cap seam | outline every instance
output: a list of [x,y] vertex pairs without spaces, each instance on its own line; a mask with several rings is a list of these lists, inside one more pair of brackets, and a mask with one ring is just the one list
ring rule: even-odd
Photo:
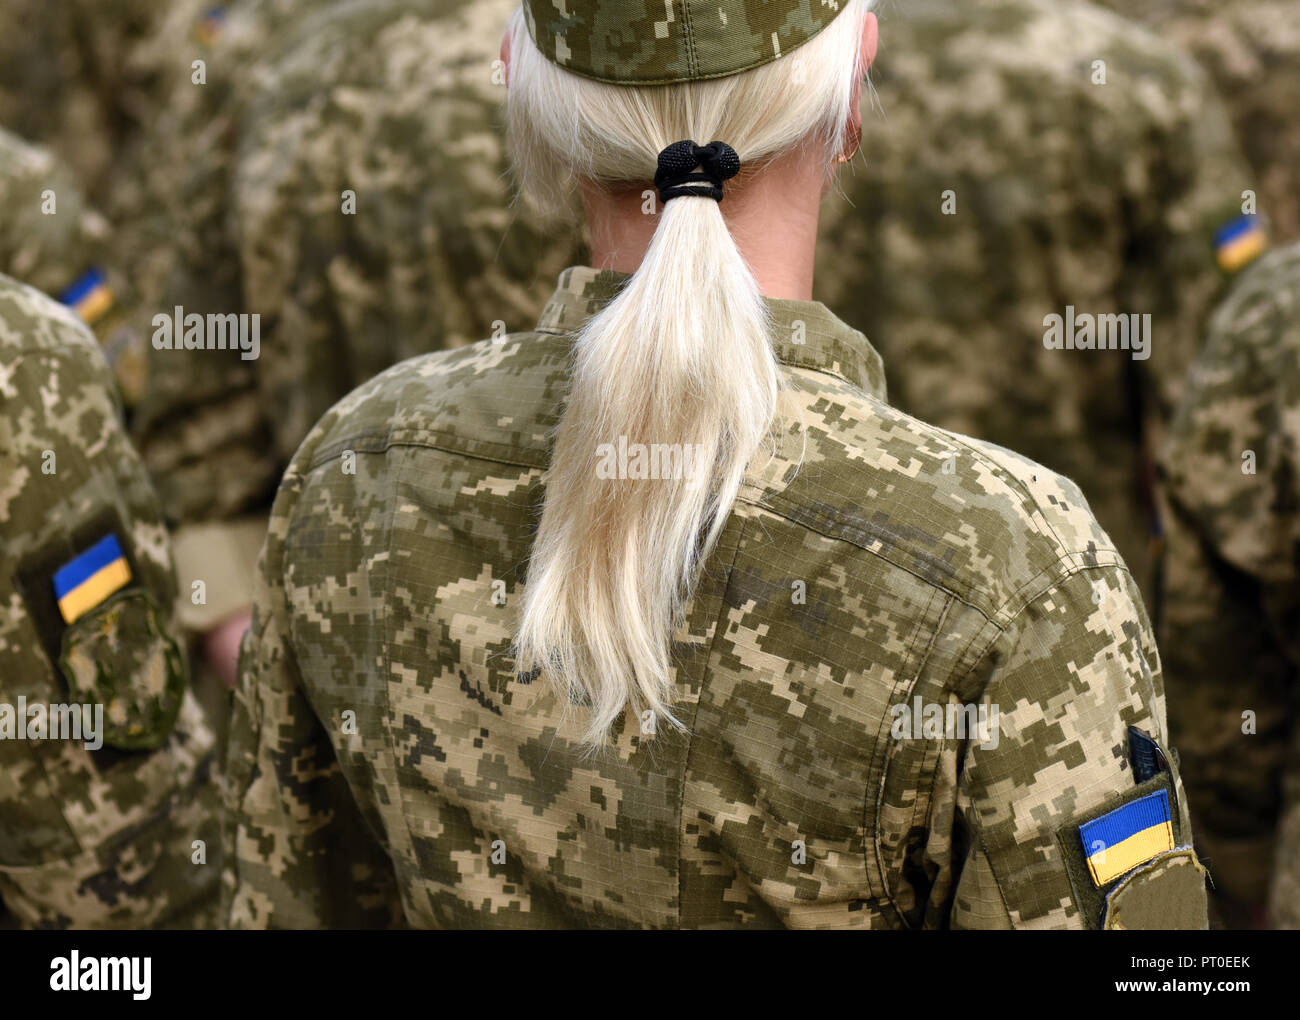
[[698,73],[699,65],[698,58],[695,51],[694,31],[690,13],[690,0],[680,0],[683,16],[683,22],[687,47],[688,74],[694,79]]

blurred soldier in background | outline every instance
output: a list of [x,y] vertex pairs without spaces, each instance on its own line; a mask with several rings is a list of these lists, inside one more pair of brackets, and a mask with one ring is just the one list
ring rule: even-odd
[[[122,233],[117,243],[132,265],[140,297],[142,322],[171,301],[186,299],[194,287],[225,296],[230,311],[240,311],[233,282],[237,277],[228,218],[230,199],[228,171],[237,140],[241,93],[255,86],[257,60],[295,18],[335,0],[249,0],[215,5],[205,0],[173,0],[166,18],[134,50],[134,60],[142,66],[166,68],[172,87],[148,129],[139,134],[122,159],[129,168],[106,211]],[[160,383],[165,389],[176,384],[167,377]]]
[[74,174],[52,153],[0,128],[0,202],[6,213],[0,220],[0,272],[19,279],[57,298],[91,268],[100,257],[110,230],[107,221],[87,204]]
[[28,143],[0,128],[0,205],[6,212],[0,220],[0,271],[29,284],[68,304],[93,328],[109,360],[120,393],[128,409],[137,402],[144,389],[145,336],[134,328],[124,309],[131,308],[132,287],[129,275],[122,272],[122,264],[113,258],[115,236],[105,218],[87,205],[72,173],[51,152]]
[[206,606],[186,607],[186,623],[209,634],[210,656],[233,667],[238,638],[246,626],[253,567],[276,482],[311,425],[349,389],[403,358],[534,323],[560,268],[581,258],[576,232],[557,236],[530,212],[512,208],[499,120],[505,80],[496,49],[513,0],[468,5],[450,0],[377,0],[296,5],[250,2],[229,5],[207,60],[208,89],[184,97],[155,141],[164,151],[153,161],[158,208],[148,249],[167,245],[175,264],[155,309],[259,314],[261,357],[249,363],[220,352],[153,352],[151,385],[136,433],[166,509],[178,519],[177,559],[182,585],[204,578],[209,596]]
[[0,126],[47,146],[71,167],[84,191],[97,207],[108,209],[113,192],[130,180],[121,170],[121,160],[135,136],[157,116],[174,84],[166,48],[142,51],[141,47],[160,29],[175,6],[196,0],[6,0],[0,7]]
[[1137,4],[1115,0],[1100,0],[1120,12],[1148,25],[1162,36],[1188,48],[1210,72],[1232,118],[1235,132],[1255,172],[1253,186],[1259,191],[1259,212],[1267,217],[1272,235],[1281,242],[1300,237],[1300,189],[1297,185],[1297,170],[1300,166],[1300,38],[1300,5],[1294,0],[1148,0]]
[[[1297,282],[1294,252],[1277,254],[1240,284],[1216,315],[1193,398],[1179,416],[1179,431],[1165,454],[1167,465],[1176,465],[1175,518],[1170,521],[1168,547],[1170,620],[1161,645],[1170,682],[1173,736],[1188,762],[1187,776],[1217,881],[1216,902],[1232,925],[1261,924],[1266,886],[1272,882],[1271,918],[1283,926],[1300,925],[1300,807],[1296,780],[1281,788],[1284,757],[1297,761],[1297,656],[1291,642],[1270,632],[1284,616],[1286,586],[1295,587],[1296,555],[1286,540],[1286,517],[1297,492],[1290,474],[1298,432],[1286,419],[1295,413]],[[1104,1],[1189,49],[1210,72],[1231,113],[1234,130],[1254,171],[1250,185],[1273,238],[1286,242],[1300,237],[1300,7],[1294,0],[1151,0],[1138,6]],[[1267,450],[1271,470],[1246,473],[1245,448]],[[1285,820],[1274,851],[1278,817]],[[1254,713],[1246,733],[1242,712]]]
[[108,368],[91,334],[72,311],[25,285],[0,276],[0,609],[0,898],[14,921],[36,927],[202,927],[215,924],[220,847],[213,735],[188,686],[186,659],[176,637],[171,608],[177,591],[167,534],[148,478],[125,438]]
[[[961,5],[937,0],[909,0],[891,21],[873,79],[884,115],[871,121],[866,166],[841,177],[842,196],[827,203],[817,274],[820,298],[862,327],[891,365],[890,400],[926,421],[1017,449],[1079,483],[1103,527],[1115,540],[1154,612],[1155,522],[1147,451],[1195,353],[1198,327],[1221,282],[1211,243],[1217,227],[1241,213],[1242,193],[1254,180],[1238,154],[1220,105],[1203,74],[1181,49],[1106,11],[1078,0],[985,0]],[[1049,349],[1045,341],[1050,315],[1064,321],[1124,313],[1150,313],[1146,350]]]
[[[189,76],[130,155],[140,184],[117,199],[117,218],[126,225],[122,247],[132,255],[141,296],[134,322],[152,340],[154,317],[178,308],[203,315],[246,312],[232,218],[230,169],[240,142],[239,126],[248,92],[258,84],[259,61],[298,17],[329,5],[327,0],[248,0],[217,6],[180,0],[158,34],[143,47],[149,54],[183,53]],[[172,527],[182,593],[200,583],[201,595],[182,598],[178,611],[184,627],[202,636],[200,666],[204,690],[210,677],[229,686],[257,550],[265,521],[245,511],[268,498],[278,472],[269,431],[259,431],[251,442],[242,425],[249,416],[262,424],[272,412],[254,406],[257,363],[226,352],[155,350],[149,347],[149,389],[136,425],[136,436]]]
[[1271,918],[1279,926],[1300,928],[1300,244],[1271,253],[1245,272],[1210,322],[1206,347],[1191,377],[1187,399],[1172,424],[1161,461],[1171,503],[1166,624],[1161,628],[1161,656],[1178,696],[1170,695],[1170,726],[1180,749],[1201,848],[1208,855],[1224,917],[1238,924],[1257,922],[1272,881]]

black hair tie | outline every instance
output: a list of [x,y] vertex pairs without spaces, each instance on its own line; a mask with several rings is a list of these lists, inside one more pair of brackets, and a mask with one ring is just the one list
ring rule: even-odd
[[654,179],[662,203],[679,196],[708,196],[721,203],[723,196],[722,182],[739,174],[740,164],[737,152],[724,142],[714,141],[705,146],[699,146],[689,140],[674,142],[658,154],[658,166]]

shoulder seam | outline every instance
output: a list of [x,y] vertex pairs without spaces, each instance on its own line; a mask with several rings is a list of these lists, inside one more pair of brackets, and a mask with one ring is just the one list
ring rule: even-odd
[[[737,502],[774,515],[832,540],[843,542],[869,555],[876,557],[913,576],[923,583],[946,592],[958,601],[978,612],[1000,629],[1005,629],[1028,604],[1074,574],[1084,570],[1117,567],[1128,574],[1128,568],[1116,550],[1109,547],[1091,554],[1093,562],[1082,561],[1083,552],[1060,551],[1054,560],[1037,574],[1016,586],[1004,602],[994,606],[990,597],[984,606],[976,603],[971,596],[988,594],[981,588],[972,586],[964,593],[938,580],[926,577],[883,552],[869,548],[847,535],[836,533],[829,528],[814,526],[819,522],[799,519],[769,503],[759,503],[751,498],[739,497]],[[1035,583],[1045,576],[1051,580],[1034,591]],[[1064,545],[1058,541],[1057,548],[1063,551]]]
[[[510,456],[506,453],[492,454],[467,450],[448,441],[459,437],[442,431],[400,429],[355,433],[346,438],[332,441],[328,446],[318,449],[310,460],[305,472],[310,473],[341,456],[347,450],[370,453],[384,453],[393,447],[410,446],[434,449],[447,454],[516,467],[534,469],[546,468],[548,458],[540,456],[536,462]],[[505,444],[494,443],[490,441],[474,440],[478,443],[504,448]]]

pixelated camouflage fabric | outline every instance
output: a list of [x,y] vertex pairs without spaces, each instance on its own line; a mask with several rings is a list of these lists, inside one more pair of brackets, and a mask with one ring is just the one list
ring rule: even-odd
[[[885,404],[882,362],[864,338],[814,302],[769,301],[784,384],[781,444],[755,461],[674,642],[675,692],[689,735],[642,733],[637,719],[621,719],[604,754],[584,755],[572,707],[513,668],[510,645],[554,429],[567,387],[573,330],[616,291],[621,277],[580,267],[566,271],[536,330],[406,361],[357,390],[326,415],[296,455],[275,502],[232,725],[229,761],[233,843],[228,884],[233,925],[259,927],[408,924],[425,927],[1097,927],[1077,907],[1055,832],[1134,786],[1125,731],[1134,724],[1167,743],[1160,663],[1134,582],[1072,483],[1006,450],[925,425]],[[1000,707],[1000,741],[894,738],[891,705],[911,701]]]

